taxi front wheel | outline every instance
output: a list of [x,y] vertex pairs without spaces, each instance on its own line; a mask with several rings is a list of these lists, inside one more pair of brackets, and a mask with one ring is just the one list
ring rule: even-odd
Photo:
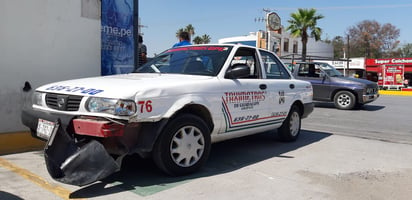
[[189,174],[199,169],[205,162],[208,158],[211,146],[211,141],[209,128],[201,118],[195,115],[189,114],[182,114],[173,119],[166,125],[154,146],[153,153],[153,160],[160,169],[169,175],[176,176]]

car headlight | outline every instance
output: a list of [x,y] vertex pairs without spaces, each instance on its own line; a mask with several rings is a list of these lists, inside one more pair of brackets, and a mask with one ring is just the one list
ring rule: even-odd
[[105,98],[91,97],[88,101],[87,106],[87,110],[91,112],[96,112],[112,114],[114,115],[127,116],[133,115],[136,111],[136,105],[134,101],[117,99]]
[[34,105],[38,105],[41,106],[42,104],[42,95],[43,93],[35,91],[32,96],[32,102]]

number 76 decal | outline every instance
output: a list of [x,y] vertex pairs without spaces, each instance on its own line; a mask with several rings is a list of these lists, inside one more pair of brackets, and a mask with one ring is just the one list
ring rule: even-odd
[[140,106],[140,113],[148,112],[152,112],[153,107],[152,106],[152,101],[150,100],[146,100],[148,101],[138,101],[138,105]]

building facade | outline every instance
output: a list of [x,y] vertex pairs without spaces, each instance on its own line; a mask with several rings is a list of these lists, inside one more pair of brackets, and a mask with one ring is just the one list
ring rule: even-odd
[[28,131],[21,123],[20,118],[21,108],[30,101],[32,90],[42,84],[63,80],[100,75],[101,65],[100,59],[101,55],[100,22],[100,0],[63,1],[31,0],[2,0],[0,4],[0,66],[1,70],[0,77],[0,100],[1,104],[0,109],[0,134]]

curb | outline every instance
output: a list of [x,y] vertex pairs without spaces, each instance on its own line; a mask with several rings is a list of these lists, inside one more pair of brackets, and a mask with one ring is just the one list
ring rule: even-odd
[[412,96],[412,91],[404,91],[388,90],[379,90],[379,94],[382,95],[388,95],[403,96]]
[[0,133],[0,155],[15,153],[25,152],[30,151],[43,149],[46,143],[38,139],[36,139],[32,137],[30,132],[12,132],[10,133]]

